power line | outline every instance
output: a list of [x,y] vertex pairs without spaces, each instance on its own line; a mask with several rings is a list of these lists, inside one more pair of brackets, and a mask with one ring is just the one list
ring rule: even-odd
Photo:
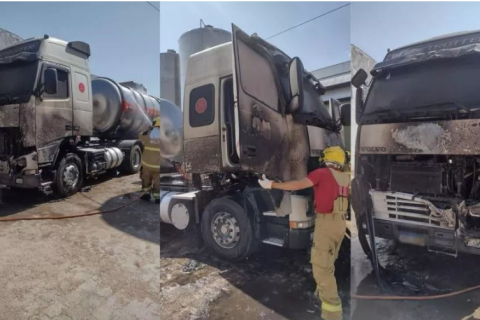
[[312,21],[327,15],[340,9],[350,5],[350,3],[348,3],[344,5],[331,10],[313,18],[303,22],[299,24],[280,32],[269,37],[264,40],[268,40],[279,35],[289,31],[303,25],[308,23]]
[[159,8],[158,8],[151,3],[151,2],[148,1],[146,2],[156,10],[159,12],[160,12]]

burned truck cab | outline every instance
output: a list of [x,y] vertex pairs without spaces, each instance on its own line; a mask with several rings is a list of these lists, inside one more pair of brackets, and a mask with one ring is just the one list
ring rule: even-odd
[[60,144],[67,143],[65,137],[77,137],[92,135],[91,114],[91,98],[90,75],[88,67],[88,59],[90,52],[89,45],[81,42],[67,42],[46,36],[42,38],[30,39],[0,51],[0,185],[22,188],[34,188],[41,187],[44,174],[52,173],[42,172],[42,168],[51,166],[55,161]]
[[[357,117],[358,129],[356,147],[356,175],[363,181],[354,192],[366,196],[354,208],[359,221],[365,221],[362,213],[374,216],[376,236],[393,239],[405,243],[427,247],[431,251],[455,255],[459,252],[480,254],[480,171],[480,146],[477,141],[480,131],[480,92],[477,85],[480,80],[480,31],[439,37],[390,51],[382,62],[378,63],[371,72],[373,78],[369,86],[364,83],[367,74],[361,70],[352,81],[357,88]],[[367,93],[365,101],[361,99],[366,89]]]
[[[174,224],[181,229],[191,224],[201,224],[205,241],[225,258],[235,260],[247,256],[257,241],[287,248],[306,248],[310,246],[314,223],[313,200],[313,191],[288,192],[260,189],[257,180],[263,173],[272,179],[284,181],[304,178],[310,171],[318,167],[320,152],[328,146],[342,145],[340,120],[338,104],[332,117],[320,96],[326,91],[311,74],[304,70],[299,58],[290,58],[283,52],[256,35],[249,36],[236,26],[232,26],[233,41],[203,51],[191,56],[188,61],[183,104],[183,172],[194,180],[189,182],[194,188],[182,193],[181,183],[165,176],[161,186],[163,194],[160,211],[161,221]],[[239,226],[238,237],[234,226]]]

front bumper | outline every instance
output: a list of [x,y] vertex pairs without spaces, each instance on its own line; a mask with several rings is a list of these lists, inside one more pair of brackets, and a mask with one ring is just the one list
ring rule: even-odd
[[3,185],[11,187],[22,188],[28,189],[37,188],[41,186],[41,179],[39,174],[31,175],[12,175],[4,173],[0,173],[0,185]]
[[402,243],[425,247],[430,251],[453,254],[455,255],[459,252],[476,255],[480,255],[480,247],[467,246],[465,242],[464,237],[458,230],[454,230],[448,231],[442,228],[419,225],[412,226],[411,224],[374,219],[375,227],[375,235],[380,238],[388,239],[392,239]]

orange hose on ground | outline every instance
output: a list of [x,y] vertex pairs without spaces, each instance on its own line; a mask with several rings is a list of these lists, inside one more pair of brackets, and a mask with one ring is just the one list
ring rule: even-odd
[[25,221],[23,220],[46,220],[67,219],[74,218],[83,217],[101,214],[107,213],[119,210],[130,205],[138,200],[147,192],[143,192],[139,197],[127,203],[115,208],[101,211],[97,209],[89,212],[66,216],[41,216],[19,217],[6,217],[0,218],[0,222]]
[[461,290],[449,293],[437,295],[425,296],[375,296],[355,295],[351,295],[351,299],[364,300],[434,300],[452,297],[472,291],[480,289],[480,284],[475,286],[471,287]]

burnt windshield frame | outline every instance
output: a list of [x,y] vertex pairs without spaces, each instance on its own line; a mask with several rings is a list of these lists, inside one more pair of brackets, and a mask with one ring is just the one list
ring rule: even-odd
[[29,101],[30,97],[35,90],[35,85],[40,61],[38,60],[28,61],[20,60],[16,60],[10,63],[0,64],[0,105],[25,103]]
[[369,88],[362,117],[362,123],[366,116],[373,116],[377,113],[385,113],[384,119],[388,122],[389,113],[395,119],[394,115],[405,114],[415,111],[414,107],[446,105],[446,102],[451,102],[470,108],[480,108],[480,92],[477,87],[480,80],[480,60],[478,56],[471,55],[453,59],[441,59],[383,69],[375,76]]

